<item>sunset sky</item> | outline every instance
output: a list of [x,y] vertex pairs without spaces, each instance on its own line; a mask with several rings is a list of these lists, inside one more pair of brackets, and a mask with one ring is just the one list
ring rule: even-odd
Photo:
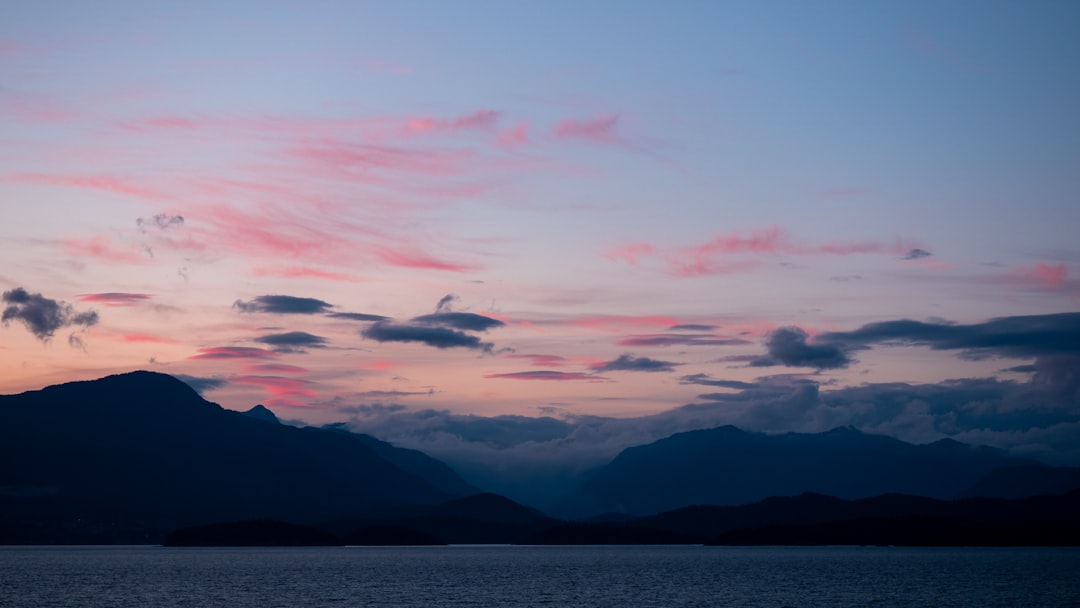
[[142,368],[180,375],[214,402],[239,410],[262,402],[284,418],[315,423],[347,420],[385,436],[407,437],[425,420],[471,420],[498,415],[541,416],[565,424],[602,419],[666,420],[652,434],[728,422],[761,431],[818,430],[845,424],[919,441],[946,436],[1080,462],[1080,22],[1080,4],[1073,2],[239,2],[15,2],[0,7],[0,311],[0,394]]

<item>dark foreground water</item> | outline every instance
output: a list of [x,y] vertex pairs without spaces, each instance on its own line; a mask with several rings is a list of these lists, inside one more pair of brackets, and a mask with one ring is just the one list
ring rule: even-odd
[[0,607],[279,607],[324,606],[434,607],[449,606],[654,607],[693,606],[768,607],[1056,607],[1080,606],[1080,549],[985,549],[636,547],[492,547],[462,546],[426,548],[181,549],[154,547],[0,547]]

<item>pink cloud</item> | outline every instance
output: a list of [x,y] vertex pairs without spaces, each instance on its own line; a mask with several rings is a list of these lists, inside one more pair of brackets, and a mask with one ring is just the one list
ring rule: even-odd
[[530,361],[533,366],[542,367],[562,367],[568,360],[564,357],[556,355],[536,354],[508,354],[504,357],[512,359],[526,359]]
[[378,371],[388,371],[398,367],[402,364],[396,361],[384,360],[374,360],[361,363],[359,367],[363,369],[368,369]]
[[617,143],[621,141],[615,131],[618,121],[618,115],[610,115],[588,120],[579,121],[575,120],[562,120],[552,128],[552,133],[559,138],[574,138],[606,143]]
[[178,344],[178,341],[173,339],[149,334],[134,332],[136,333],[125,333],[120,336],[122,341],[126,342],[139,343],[174,344]]
[[403,128],[405,132],[414,134],[441,131],[474,130],[486,130],[495,126],[500,116],[499,112],[491,110],[482,109],[471,114],[450,120],[427,117],[420,117],[407,119]]
[[528,126],[528,122],[522,121],[511,128],[500,131],[497,137],[497,144],[504,147],[513,147],[525,144],[528,140],[527,132]]
[[270,359],[278,356],[278,354],[272,351],[251,347],[212,347],[198,349],[199,354],[188,357],[191,360],[257,359]]
[[156,335],[137,332],[130,332],[116,333],[95,331],[91,335],[96,338],[101,338],[128,343],[153,344],[177,344],[180,342],[174,339]]
[[844,256],[876,254],[903,255],[918,247],[917,243],[896,238],[892,243],[874,240],[856,241],[832,241],[817,245],[807,245],[796,242],[780,227],[774,226],[762,230],[738,231],[717,235],[704,243],[663,251],[649,243],[637,242],[615,248],[603,255],[608,259],[638,265],[644,256],[659,256],[666,262],[667,272],[673,275],[686,277],[725,274],[747,271],[758,266],[760,256],[777,254],[797,256],[830,255]]
[[465,272],[477,270],[477,266],[470,265],[437,259],[425,253],[418,251],[405,251],[398,249],[381,248],[377,254],[380,260],[393,266],[408,268],[448,271],[455,272]]
[[489,374],[482,376],[487,379],[537,380],[546,381],[577,381],[600,382],[608,381],[606,378],[592,374],[577,372],[564,372],[545,370],[543,371],[530,371],[506,373]]
[[304,407],[308,404],[301,399],[317,397],[317,393],[310,388],[315,384],[306,380],[279,376],[257,375],[243,375],[230,378],[230,383],[261,388],[268,393],[271,397],[267,404],[279,406]]
[[291,365],[284,364],[264,363],[245,366],[245,370],[253,373],[260,372],[272,374],[300,374],[310,372],[307,368]]
[[68,122],[76,118],[76,113],[55,103],[47,98],[22,94],[13,94],[4,96],[0,105],[5,112],[10,114],[22,122],[32,124],[55,124]]
[[128,121],[119,123],[120,127],[136,131],[184,130],[193,130],[203,128],[207,126],[206,121],[197,121],[193,119],[179,116],[158,116],[135,121]]
[[1067,270],[1064,262],[1054,265],[1039,263],[1032,267],[1019,268],[1001,277],[1006,281],[1027,288],[1045,291],[1059,291],[1067,284]]
[[141,186],[128,179],[123,179],[109,175],[56,175],[36,173],[17,173],[6,176],[6,180],[15,182],[40,184],[90,189],[155,200],[171,200],[173,196],[157,190]]
[[402,173],[436,177],[461,175],[464,171],[463,162],[472,156],[471,152],[464,150],[436,150],[365,144],[353,144],[327,139],[314,143],[308,143],[293,149],[293,156],[314,163],[313,169],[327,177],[363,183],[376,184],[386,183],[390,174]]
[[132,306],[143,302],[153,297],[153,294],[108,292],[107,293],[85,294],[79,294],[77,297],[79,301],[97,303],[111,307],[121,307]]
[[613,261],[624,261],[629,264],[637,266],[639,257],[647,257],[655,254],[656,250],[653,245],[646,243],[631,243],[611,250],[603,255],[606,258]]
[[87,257],[112,263],[120,263],[138,265],[144,265],[150,263],[146,256],[115,248],[108,237],[102,236],[95,236],[87,239],[67,239],[60,242],[68,254],[80,258]]
[[313,278],[347,282],[361,282],[364,280],[354,276],[333,272],[325,271],[307,267],[292,266],[290,267],[259,267],[252,269],[252,274],[257,277],[264,277],[268,276],[286,278]]

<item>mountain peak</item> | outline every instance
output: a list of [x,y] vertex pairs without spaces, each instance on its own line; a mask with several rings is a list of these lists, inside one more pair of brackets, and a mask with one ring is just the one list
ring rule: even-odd
[[259,404],[242,413],[246,416],[260,420],[277,424],[280,424],[280,421],[274,413],[263,405]]

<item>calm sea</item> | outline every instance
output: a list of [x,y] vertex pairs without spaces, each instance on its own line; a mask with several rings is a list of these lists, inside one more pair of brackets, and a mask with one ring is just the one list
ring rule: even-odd
[[562,547],[506,547],[456,546],[427,548],[181,549],[154,547],[0,547],[0,607],[298,607],[302,606],[427,607],[452,606],[653,607],[696,606],[765,607],[1059,607],[1080,606],[1080,549],[925,549],[891,548]]

